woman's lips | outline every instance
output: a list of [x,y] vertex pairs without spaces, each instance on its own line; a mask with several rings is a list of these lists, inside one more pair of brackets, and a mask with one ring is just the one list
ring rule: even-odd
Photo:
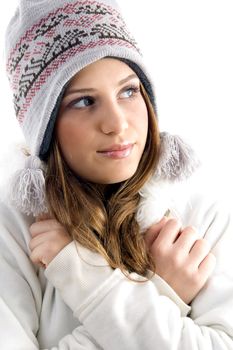
[[105,150],[96,152],[98,153],[105,157],[114,159],[118,159],[127,158],[131,153],[133,149],[134,145],[135,144],[128,144],[126,145],[114,145]]

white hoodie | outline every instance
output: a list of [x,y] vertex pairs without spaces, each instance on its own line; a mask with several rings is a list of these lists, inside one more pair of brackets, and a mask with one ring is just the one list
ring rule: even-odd
[[[170,209],[171,214],[180,218],[184,226],[191,225],[196,227],[201,237],[205,237],[210,242],[217,260],[216,268],[204,287],[190,305],[186,305],[163,279],[155,275],[151,281],[140,283],[130,281],[117,269],[113,271],[101,256],[88,250],[73,242],[68,245],[56,256],[45,270],[34,265],[29,258],[30,251],[28,245],[31,238],[28,229],[34,218],[25,216],[8,206],[1,205],[0,212],[0,350],[33,350],[37,349],[82,350],[102,349],[113,350],[233,350],[233,231],[232,218],[222,203],[215,202],[206,196],[189,194],[188,186],[175,187],[162,182],[150,181],[141,192],[142,197],[137,217],[142,229],[161,219],[166,210]],[[132,278],[140,279],[139,275],[133,274]]]

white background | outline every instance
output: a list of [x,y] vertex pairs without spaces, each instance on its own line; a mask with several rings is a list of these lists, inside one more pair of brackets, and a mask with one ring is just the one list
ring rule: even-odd
[[[146,0],[142,1],[126,0],[118,1],[125,12],[125,17],[140,46],[152,75],[156,91],[159,121],[161,129],[184,136],[196,150],[203,163],[207,165],[209,181],[213,187],[228,192],[230,197],[233,192],[232,183],[233,173],[232,158],[233,144],[232,122],[233,112],[233,8],[233,0]],[[5,154],[10,145],[22,139],[21,132],[15,120],[10,91],[4,70],[3,55],[4,30],[17,4],[16,0],[10,0],[6,3],[2,1],[0,5],[0,81],[1,97],[0,160]]]

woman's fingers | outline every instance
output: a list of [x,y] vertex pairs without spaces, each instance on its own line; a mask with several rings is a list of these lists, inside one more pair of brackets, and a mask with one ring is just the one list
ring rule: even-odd
[[180,250],[185,254],[189,254],[193,246],[198,239],[199,238],[197,230],[192,226],[187,226],[189,227],[184,228],[179,234],[175,242],[174,243],[174,248]]
[[174,242],[177,238],[180,233],[182,225],[180,221],[176,219],[168,219],[168,220],[162,228],[156,240],[157,244],[157,245],[161,246],[170,247]]
[[43,221],[45,220],[52,219],[52,218],[51,214],[47,212],[48,213],[42,213],[38,215],[35,219],[35,222]]
[[203,260],[200,264],[198,269],[200,278],[200,279],[204,278],[204,283],[208,277],[212,274],[216,265],[216,258],[214,254],[210,252]]
[[144,237],[147,247],[150,247],[153,242],[158,236],[161,230],[164,226],[167,223],[168,219],[167,217],[163,217],[158,223],[152,225],[146,232]]
[[41,251],[43,252],[40,251],[44,249],[43,248],[43,244],[40,244],[39,246],[34,249],[34,247],[32,250],[30,256],[31,261],[34,263],[39,265],[43,267],[46,265],[47,265],[45,259],[44,257],[43,259],[43,253],[45,252]]
[[61,228],[61,224],[57,221],[54,219],[45,219],[47,220],[37,221],[30,226],[29,230],[33,238],[38,235],[45,232],[53,230],[57,230],[57,229]]
[[195,228],[191,226],[183,228],[181,222],[175,219],[162,221],[156,225],[153,225],[148,232],[147,240],[150,244],[150,253],[154,260],[156,269],[155,272],[168,283],[187,304],[191,302],[204,285],[211,274],[215,266],[215,257],[210,251],[211,247],[207,240],[203,239],[199,239],[199,234]]
[[31,240],[29,243],[29,247],[32,251],[33,250],[39,246],[46,241],[46,240],[50,234],[51,233],[45,232],[42,233],[37,235],[32,239]]
[[[43,266],[47,266],[60,251],[73,240],[65,229],[60,224],[57,229],[53,230],[48,230],[39,234],[35,235],[29,243],[29,247],[31,251],[30,258],[34,263]],[[35,223],[40,224],[41,222]]]
[[197,268],[208,255],[210,253],[211,247],[209,243],[206,239],[200,239],[196,240],[191,250],[189,255],[190,263],[195,262]]

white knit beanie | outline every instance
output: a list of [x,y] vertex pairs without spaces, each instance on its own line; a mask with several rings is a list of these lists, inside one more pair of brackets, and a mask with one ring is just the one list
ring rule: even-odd
[[[155,102],[152,83],[136,43],[126,26],[116,2],[112,0],[78,0],[20,0],[15,14],[9,24],[6,33],[6,55],[7,73],[12,89],[16,116],[23,131],[31,155],[25,162],[25,168],[18,171],[12,179],[11,192],[11,198],[14,204],[24,213],[37,215],[47,209],[45,194],[43,162],[48,152],[59,104],[64,88],[71,78],[84,67],[104,57],[113,57],[121,59],[130,65],[138,75],[146,90],[155,109]],[[191,149],[178,138],[167,134],[162,134],[163,145],[158,174],[172,180],[188,176],[196,166]]]

